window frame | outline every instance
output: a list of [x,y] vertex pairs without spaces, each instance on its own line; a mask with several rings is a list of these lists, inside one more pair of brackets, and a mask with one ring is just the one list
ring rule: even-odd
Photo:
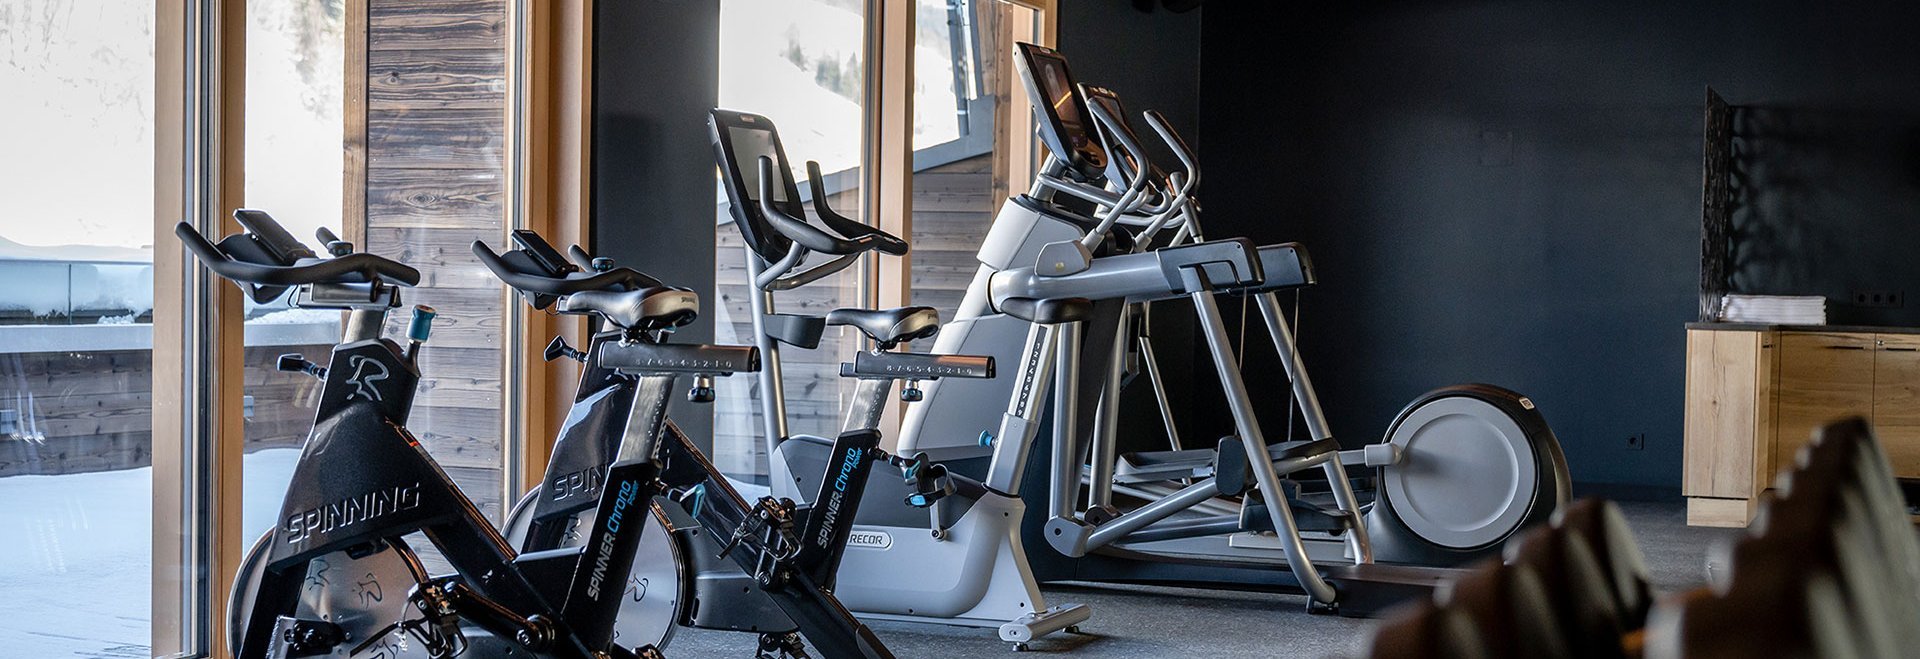
[[155,73],[153,395],[153,533],[151,646],[156,657],[223,657],[228,651],[214,621],[224,618],[226,594],[244,552],[239,536],[243,429],[242,304],[238,289],[221,284],[171,237],[174,223],[183,221],[214,235],[234,228],[224,209],[243,206],[245,0],[162,0],[155,5]]

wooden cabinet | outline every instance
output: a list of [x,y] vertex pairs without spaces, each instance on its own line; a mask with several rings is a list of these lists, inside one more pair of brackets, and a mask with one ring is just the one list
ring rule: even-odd
[[1898,477],[1920,479],[1920,334],[1847,331],[1692,328],[1688,330],[1683,494],[1688,498],[1688,524],[1710,526],[1746,526],[1775,473],[1787,467],[1819,426],[1842,417],[1859,416],[1870,419]]
[[1850,333],[1779,332],[1780,358],[1778,366],[1778,408],[1775,471],[1790,465],[1798,449],[1809,441],[1814,430],[1825,423],[1847,416],[1872,417],[1874,399],[1875,335]]
[[1683,493],[1688,499],[1688,523],[1697,525],[1742,526],[1752,517],[1759,496],[1773,472],[1774,394],[1777,351],[1773,332],[1689,330],[1686,375],[1687,396],[1684,443]]
[[1882,334],[1877,336],[1873,381],[1872,419],[1875,431],[1887,453],[1896,476],[1903,478],[1920,478],[1920,335]]

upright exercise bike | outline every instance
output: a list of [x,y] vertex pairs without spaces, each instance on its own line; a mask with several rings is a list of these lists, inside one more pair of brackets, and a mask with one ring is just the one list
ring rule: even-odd
[[[807,163],[813,218],[809,218],[775,125],[764,116],[716,108],[708,119],[733,224],[744,238],[755,340],[766,358],[760,388],[771,495],[810,505],[814,518],[851,520],[848,546],[835,579],[834,594],[860,617],[998,629],[999,637],[1022,649],[1035,638],[1074,627],[1088,618],[1091,610],[1080,604],[1048,605],[1033,579],[1018,534],[1025,507],[1018,498],[1022,455],[1013,453],[960,461],[949,451],[898,450],[887,460],[905,467],[903,477],[868,471],[866,457],[886,456],[872,431],[889,401],[895,380],[905,381],[900,398],[916,409],[924,387],[943,382],[985,382],[993,380],[995,358],[960,352],[910,353],[902,347],[940,332],[938,312],[928,307],[834,310],[821,316],[777,312],[774,294],[799,288],[852,265],[864,253],[905,254],[905,241],[833,212],[818,164]],[[873,346],[842,366],[842,375],[860,379],[841,436],[833,440],[789,433],[779,361],[782,348],[814,349],[826,326],[852,326]],[[1040,324],[1077,322],[1070,304],[1032,302],[1015,310]],[[1015,425],[1031,423],[1039,409],[1032,397],[995,403]],[[970,440],[987,435],[988,428],[954,429]],[[868,438],[856,447],[848,446],[849,436]],[[939,474],[935,485],[923,480],[926,474]],[[1040,392],[1029,384],[1020,389],[1037,396]],[[828,258],[808,265],[814,254]]]

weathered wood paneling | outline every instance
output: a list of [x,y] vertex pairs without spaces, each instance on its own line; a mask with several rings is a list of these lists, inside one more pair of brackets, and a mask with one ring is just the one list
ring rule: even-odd
[[368,46],[370,51],[438,49],[504,49],[506,34],[506,0],[370,0],[369,15],[371,37]]
[[[463,289],[476,288],[498,293],[503,287],[472,254],[471,245],[474,240],[485,240],[497,250],[503,249],[499,227],[396,227],[383,220],[375,220],[369,227],[368,234],[375,251],[420,269],[422,294],[435,295],[429,291],[456,288]],[[395,224],[405,224],[403,219]]]
[[434,48],[418,50],[373,50],[369,56],[369,103],[372,111],[437,108],[488,109],[505,107],[505,51],[499,48],[459,49]]
[[[488,108],[434,108],[369,110],[368,125],[370,180],[378,170],[388,168],[409,168],[439,170],[466,170],[475,169],[500,171],[504,152],[504,107]],[[370,208],[369,222],[376,220]]]
[[[409,427],[447,471],[487,514],[498,517],[502,444],[503,291],[500,284],[472,256],[469,245],[478,238],[500,248],[505,238],[502,167],[505,152],[506,0],[369,0],[367,243],[371,250],[420,268],[423,280],[407,299],[438,310],[433,337],[421,354],[422,381]],[[406,314],[394,314],[387,332],[401,332]]]
[[[134,468],[151,465],[151,359],[146,350],[0,354],[0,409],[17,410],[19,417],[14,435],[0,437],[0,477],[30,474],[48,475]],[[279,354],[297,352],[324,359],[330,345],[248,347],[245,351],[245,394],[256,401],[245,427],[247,450],[276,446],[297,446],[307,437],[311,425],[316,382],[307,377],[277,372],[273,364]]]
[[498,169],[466,169],[455,171],[427,169],[384,168],[369,172],[367,204],[378,210],[373,214],[382,225],[391,227],[491,229],[493,237],[500,235],[504,216],[502,181]]

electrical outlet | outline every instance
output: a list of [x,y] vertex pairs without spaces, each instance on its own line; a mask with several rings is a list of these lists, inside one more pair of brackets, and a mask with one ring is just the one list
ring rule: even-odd
[[1639,433],[1627,436],[1626,445],[1627,450],[1639,451],[1645,449],[1645,433]]
[[1878,291],[1855,291],[1851,293],[1852,305],[1860,307],[1891,308],[1899,308],[1904,306],[1904,296],[1902,291],[1876,290]]

